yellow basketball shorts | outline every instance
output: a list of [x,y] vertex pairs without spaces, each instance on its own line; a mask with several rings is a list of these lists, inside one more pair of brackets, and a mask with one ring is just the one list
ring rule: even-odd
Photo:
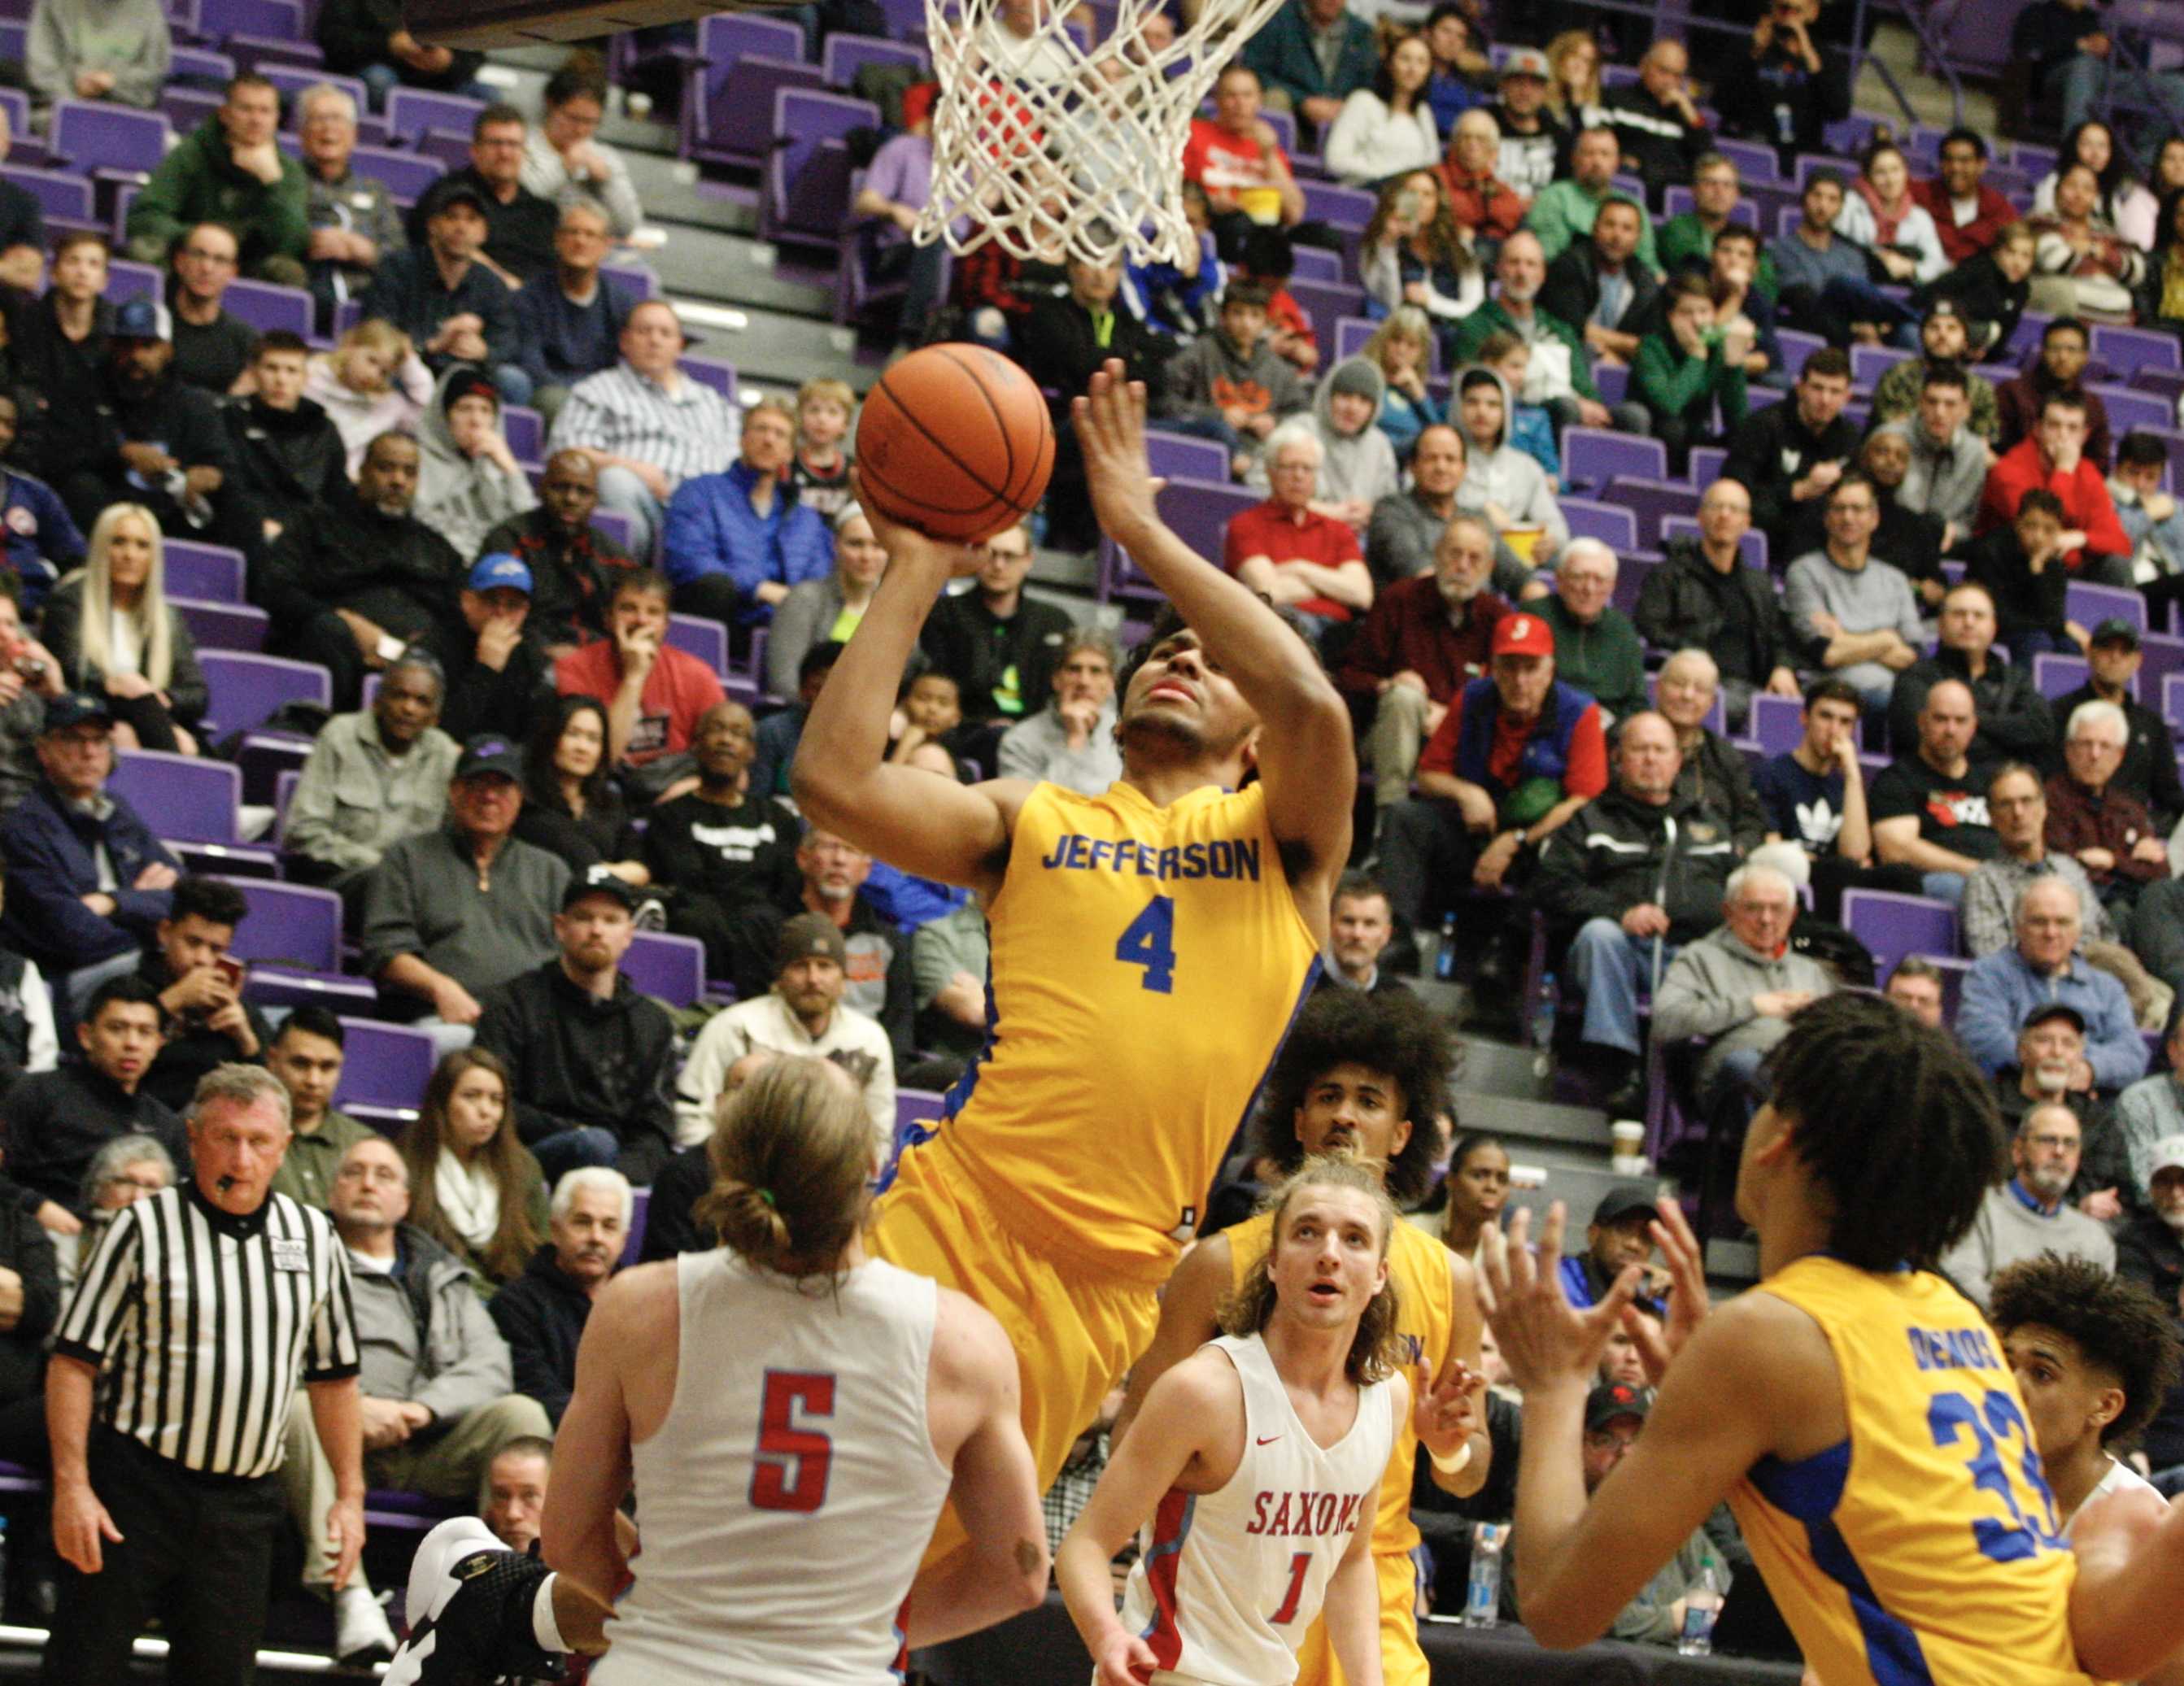
[[[1429,1669],[1419,1644],[1416,1612],[1419,1577],[1418,1566],[1410,1553],[1373,1553],[1373,1559],[1379,1595],[1381,1650],[1384,1686],[1429,1686]],[[1335,1660],[1323,1618],[1315,1621],[1304,1637],[1297,1654],[1299,1667],[1295,1686],[1344,1686],[1346,1678]]]
[[[967,1295],[999,1321],[1019,1358],[1023,1423],[1043,1493],[1057,1477],[1078,1435],[1095,1419],[1105,1395],[1150,1343],[1158,1317],[1156,1291],[1139,1284],[1093,1277],[1061,1266],[1016,1241],[939,1142],[905,1155],[895,1182],[877,1204],[865,1243],[876,1256]],[[966,1535],[951,1507],[944,1511],[925,1561],[936,1561],[964,1543]]]

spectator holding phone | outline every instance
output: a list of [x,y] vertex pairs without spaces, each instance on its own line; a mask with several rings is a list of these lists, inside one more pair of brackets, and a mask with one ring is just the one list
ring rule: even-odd
[[274,1036],[258,1009],[242,999],[245,967],[230,953],[237,928],[249,910],[243,893],[229,882],[187,874],[175,883],[170,915],[159,922],[137,974],[157,992],[165,1038],[142,1081],[143,1091],[179,1114],[188,1106],[199,1080],[218,1065],[238,1061],[259,1064]]

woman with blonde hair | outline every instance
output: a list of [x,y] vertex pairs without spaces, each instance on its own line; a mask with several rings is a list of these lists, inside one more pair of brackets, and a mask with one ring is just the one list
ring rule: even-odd
[[342,437],[347,453],[347,473],[354,481],[370,442],[386,431],[412,431],[434,392],[434,381],[406,333],[382,319],[359,323],[343,336],[333,351],[310,359],[304,393],[326,410]]
[[1420,431],[1446,420],[1446,408],[1428,392],[1426,381],[1431,365],[1434,338],[1432,324],[1423,309],[1407,303],[1390,313],[1364,345],[1360,354],[1379,369],[1386,383],[1376,425],[1389,438],[1400,459],[1407,461]]
[[92,529],[83,566],[64,577],[46,599],[42,641],[60,665],[69,687],[103,693],[114,715],[116,747],[197,754],[199,746],[190,731],[203,716],[209,697],[187,626],[164,596],[163,537],[154,516],[141,504],[122,503],[106,507]]
[[512,1092],[507,1068],[495,1054],[476,1048],[452,1051],[441,1060],[427,1086],[420,1115],[407,1128],[398,1144],[410,1173],[410,1220],[479,1272],[491,1289],[521,1274],[548,1232],[548,1198],[539,1163],[517,1138]]
[[1552,119],[1572,134],[1610,121],[1602,100],[1599,47],[1590,31],[1573,28],[1553,36],[1546,49],[1549,75],[1546,109]]

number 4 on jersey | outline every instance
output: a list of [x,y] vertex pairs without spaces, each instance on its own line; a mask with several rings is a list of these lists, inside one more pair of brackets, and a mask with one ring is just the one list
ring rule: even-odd
[[1123,930],[1113,954],[1118,962],[1143,968],[1142,988],[1156,993],[1172,993],[1176,957],[1173,942],[1174,907],[1172,897],[1155,894],[1145,909]]

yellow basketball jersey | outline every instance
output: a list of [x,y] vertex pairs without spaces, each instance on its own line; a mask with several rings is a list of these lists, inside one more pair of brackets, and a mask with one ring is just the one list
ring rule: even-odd
[[[1416,1388],[1415,1366],[1423,1361],[1435,1374],[1446,1360],[1453,1330],[1453,1304],[1448,1250],[1440,1241],[1414,1226],[1399,1221],[1394,1228],[1390,1251],[1390,1279],[1396,1290],[1397,1328],[1411,1383]],[[1382,1488],[1371,1548],[1378,1554],[1407,1554],[1418,1546],[1421,1537],[1410,1516],[1418,1440],[1412,1422],[1407,1416],[1400,1425]],[[1234,1286],[1238,1286],[1271,1244],[1271,1214],[1261,1213],[1223,1232],[1229,1242]]]
[[1830,1686],[1947,1681],[1956,1686],[2056,1686],[2089,1680],[2077,1665],[2067,1618],[2075,1561],[2059,1530],[2019,1393],[1997,1340],[1975,1307],[1938,1277],[1919,1271],[1880,1276],[1817,1255],[1797,1260],[1759,1287],[1811,1316],[1825,1333],[1841,1372],[1850,1435],[1843,1444],[1796,1465],[1763,1460],[1732,1492],[1730,1502],[1758,1566],[1812,1669]]
[[1043,782],[1023,802],[1002,887],[989,908],[989,1041],[952,1095],[938,1144],[959,1160],[998,1216],[1028,1246],[1084,1271],[1156,1286],[1165,1281],[1233,1136],[1318,971],[1317,943],[1295,906],[1258,787],[1229,793],[1209,786],[1162,808],[1122,782],[1090,798]]

